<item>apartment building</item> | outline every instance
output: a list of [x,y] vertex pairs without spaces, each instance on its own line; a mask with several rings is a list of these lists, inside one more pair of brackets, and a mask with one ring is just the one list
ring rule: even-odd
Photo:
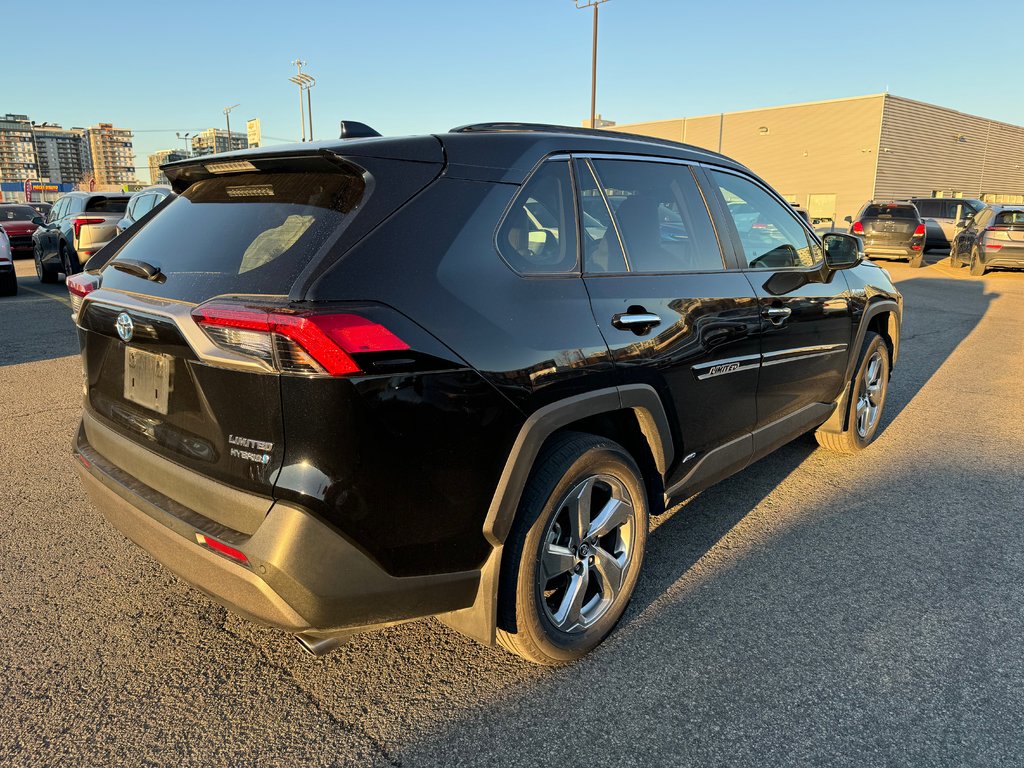
[[86,153],[86,163],[97,185],[123,185],[135,182],[135,155],[132,142],[132,130],[114,127],[111,123],[100,123],[84,130],[84,142]]
[[156,152],[148,156],[148,160],[151,184],[155,185],[160,184],[166,185],[170,182],[167,177],[160,169],[161,165],[188,157],[187,153],[183,150],[169,149],[164,149]]
[[31,123],[26,115],[14,114],[7,114],[0,118],[0,182],[22,182],[26,180],[36,179],[39,175],[38,164]]
[[32,126],[38,162],[38,175],[40,179],[46,179],[54,183],[77,183],[82,180],[85,171],[83,139],[84,132],[82,128],[65,129],[60,126],[45,123]]
[[226,129],[209,128],[192,137],[192,154],[198,156],[244,149],[248,148],[247,135],[231,131],[230,140]]

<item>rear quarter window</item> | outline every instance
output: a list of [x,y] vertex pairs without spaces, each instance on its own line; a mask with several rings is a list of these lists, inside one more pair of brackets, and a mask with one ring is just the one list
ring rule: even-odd
[[86,201],[85,212],[100,213],[125,213],[130,198],[116,198],[94,197]]
[[1024,210],[1011,210],[1009,211],[1003,211],[997,214],[995,218],[994,224],[1006,226],[1015,225],[1024,226]]

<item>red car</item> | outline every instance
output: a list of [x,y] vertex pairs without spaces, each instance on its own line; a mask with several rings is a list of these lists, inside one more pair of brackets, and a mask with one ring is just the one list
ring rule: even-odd
[[5,231],[9,239],[13,258],[33,256],[33,243],[32,236],[38,227],[39,213],[27,204],[0,204],[0,225]]

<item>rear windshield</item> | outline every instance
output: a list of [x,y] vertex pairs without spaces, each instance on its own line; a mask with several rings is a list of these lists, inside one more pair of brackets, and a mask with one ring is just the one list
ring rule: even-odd
[[102,213],[122,213],[126,210],[129,198],[116,198],[94,197],[87,200],[85,208],[85,212]]
[[241,174],[217,177],[195,183],[144,226],[118,253],[115,259],[138,259],[160,267],[170,286],[175,279],[202,282],[206,294],[233,293],[287,294],[296,277],[335,232],[341,228],[363,197],[365,184],[362,176],[351,173],[319,173]]
[[35,210],[27,206],[14,205],[12,206],[0,206],[0,224],[4,221],[30,221],[38,215]]
[[997,214],[995,218],[994,224],[1006,226],[1009,225],[1024,225],[1024,210],[1013,210],[1011,211],[1004,211]]
[[919,219],[918,212],[914,206],[908,205],[872,204],[867,206],[861,218],[877,218],[881,217],[899,219]]

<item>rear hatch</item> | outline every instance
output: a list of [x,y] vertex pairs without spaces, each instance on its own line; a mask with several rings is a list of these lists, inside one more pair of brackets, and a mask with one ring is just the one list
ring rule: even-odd
[[1020,210],[1005,210],[997,213],[992,223],[986,230],[986,248],[993,250],[998,250],[1003,247],[1013,248],[1014,252],[1024,246],[1024,209]]
[[921,220],[915,207],[907,204],[873,204],[866,208],[860,219],[866,245],[907,246],[922,224]]
[[[99,272],[99,287],[88,294],[77,317],[86,378],[84,428],[91,447],[141,482],[217,522],[244,533],[254,532],[271,504],[274,482],[284,455],[280,370],[314,373],[319,366],[289,339],[303,321],[316,332],[316,319],[305,318],[304,287],[345,252],[348,247],[436,177],[441,168],[440,156],[421,162],[366,157],[349,160],[323,152],[311,156],[253,157],[244,161],[183,165],[170,172],[182,193],[157,216],[123,234],[117,251]],[[264,499],[265,503],[226,503],[224,492],[198,494],[183,487],[182,475],[171,466],[187,469],[189,477]],[[262,316],[251,306],[277,308],[292,325],[284,328],[257,327]]]
[[126,196],[94,196],[87,199],[84,212],[73,216],[70,221],[73,230],[75,250],[80,257],[89,256],[116,236],[116,224],[124,214],[130,197]]

